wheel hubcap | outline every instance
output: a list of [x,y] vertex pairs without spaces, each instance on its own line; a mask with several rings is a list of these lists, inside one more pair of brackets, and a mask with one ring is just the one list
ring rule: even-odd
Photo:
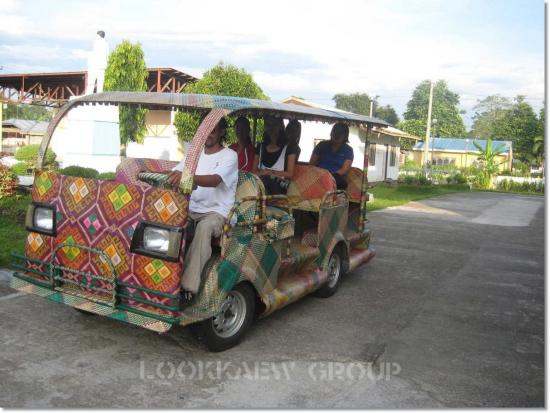
[[339,279],[340,275],[340,259],[339,255],[335,253],[331,256],[329,261],[327,271],[328,269],[328,280],[327,284],[329,288],[333,288],[337,283]]
[[237,333],[243,325],[246,314],[246,302],[243,295],[237,291],[231,291],[227,296],[219,313],[213,317],[212,322],[215,333],[219,336],[225,338],[230,337]]

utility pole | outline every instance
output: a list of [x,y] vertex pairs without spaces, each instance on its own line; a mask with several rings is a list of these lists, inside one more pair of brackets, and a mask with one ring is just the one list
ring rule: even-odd
[[372,117],[373,117],[374,109],[374,105],[376,101],[379,97],[379,95],[375,95],[375,97],[374,98],[370,100],[370,105],[369,116]]
[[433,97],[433,89],[434,85],[432,80],[430,83],[430,88],[429,101],[426,132],[424,146],[424,154],[423,158],[424,162],[424,175],[427,179],[428,175],[428,162],[429,148],[431,128],[432,105]]

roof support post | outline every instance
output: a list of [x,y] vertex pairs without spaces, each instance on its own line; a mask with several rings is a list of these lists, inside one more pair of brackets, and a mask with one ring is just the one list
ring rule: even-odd
[[369,139],[372,128],[371,124],[368,124],[365,138],[364,153],[364,158],[363,171],[361,191],[360,212],[358,228],[361,233],[364,229],[367,221],[366,214],[367,210],[368,192],[368,164],[369,166],[368,151]]

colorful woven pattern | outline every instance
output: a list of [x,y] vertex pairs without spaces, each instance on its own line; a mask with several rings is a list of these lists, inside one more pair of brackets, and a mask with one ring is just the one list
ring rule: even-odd
[[361,202],[361,195],[363,175],[363,171],[356,167],[352,167],[347,174],[346,178],[348,185],[346,190],[348,194],[350,201],[355,202]]
[[332,252],[337,243],[341,241],[346,242],[344,234],[346,229],[348,218],[348,203],[346,202],[340,205],[328,208],[322,208],[319,214],[318,235],[318,244],[320,252],[320,259],[317,263],[323,268],[325,268]]
[[124,158],[116,169],[116,181],[121,183],[132,184],[142,186],[147,184],[138,179],[138,174],[141,172],[168,173],[179,163],[175,161],[150,159]]
[[[57,236],[53,237],[29,232],[25,252],[27,257],[47,262],[52,261],[52,252],[57,251],[52,262],[67,268],[62,277],[75,282],[69,285],[73,292],[79,289],[85,295],[92,291],[84,286],[79,287],[78,283],[86,284],[90,282],[85,274],[89,273],[104,277],[105,281],[95,281],[97,286],[109,287],[113,266],[117,281],[172,295],[178,294],[183,264],[183,257],[177,262],[169,262],[129,252],[133,234],[139,222],[148,221],[182,228],[186,222],[188,201],[186,197],[171,191],[152,187],[148,185],[137,185],[112,181],[103,181],[65,176],[52,172],[40,172],[35,178],[37,182],[33,187],[33,201],[48,203],[56,207]],[[174,305],[171,299],[153,292],[131,289],[132,294],[143,299],[164,305]],[[125,303],[149,312],[173,315],[170,311],[153,307],[127,298]],[[47,273],[48,269],[43,265],[34,263],[35,269]],[[100,291],[95,298],[103,296]],[[29,276],[40,277],[29,272]],[[113,296],[105,292],[105,297]],[[28,260],[27,265],[33,264]],[[89,247],[84,249],[78,246]]]
[[38,295],[54,302],[65,304],[81,310],[98,314],[121,321],[123,321],[160,333],[170,330],[171,324],[158,320],[154,318],[125,311],[114,309],[114,308],[103,304],[90,301],[85,298],[48,289],[37,286],[13,276],[10,283],[10,287],[25,293]]

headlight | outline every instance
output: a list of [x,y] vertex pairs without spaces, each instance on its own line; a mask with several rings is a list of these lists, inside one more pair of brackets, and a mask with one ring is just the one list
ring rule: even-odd
[[56,235],[56,211],[55,206],[46,204],[34,203],[29,205],[26,216],[25,223],[27,230],[44,234],[54,236]]
[[183,236],[183,229],[154,222],[149,222],[145,221],[140,223],[134,232],[131,244],[130,252],[176,262],[179,260],[180,253]]
[[164,253],[168,252],[169,244],[169,230],[148,226],[150,227],[145,227],[143,235],[143,247],[149,250]]
[[34,213],[34,227],[48,231],[52,231],[53,227],[53,210],[48,208],[36,207]]

